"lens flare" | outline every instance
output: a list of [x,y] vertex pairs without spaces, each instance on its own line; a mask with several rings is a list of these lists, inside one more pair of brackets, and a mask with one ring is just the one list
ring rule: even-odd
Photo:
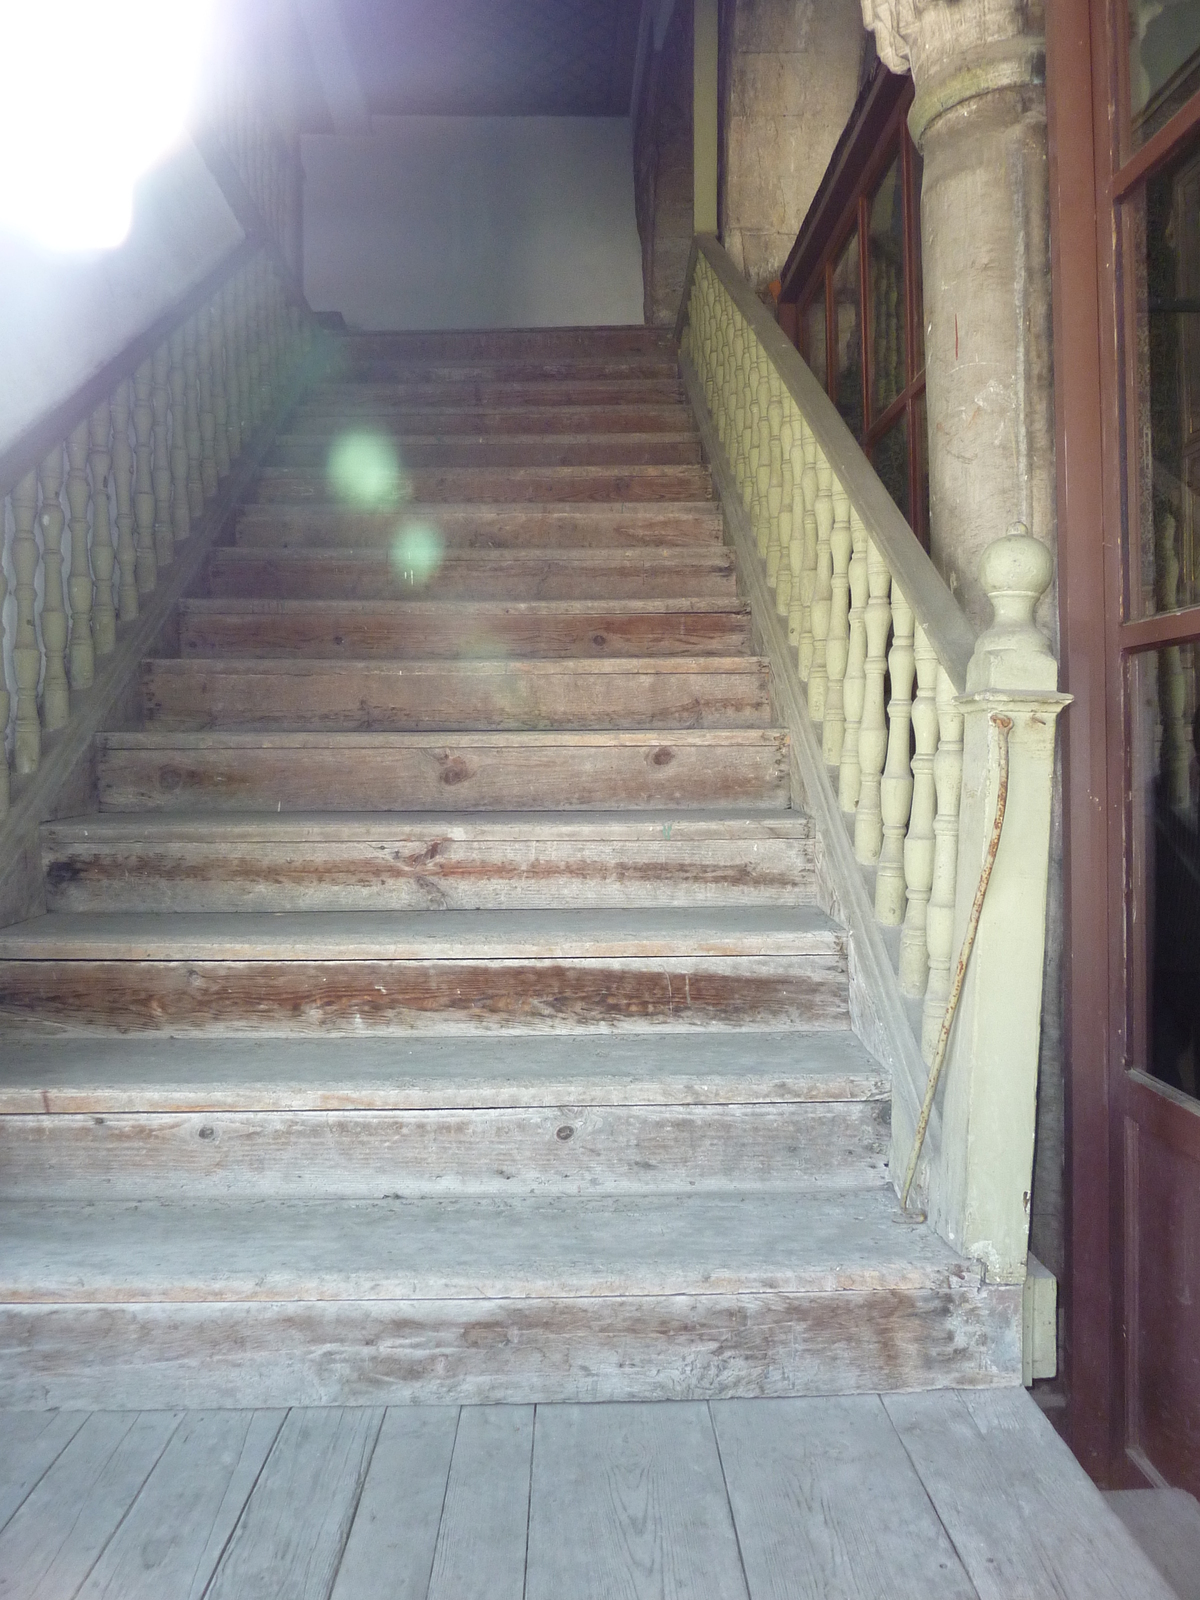
[[404,583],[421,588],[434,577],[442,564],[444,549],[444,541],[439,530],[431,524],[412,522],[401,525],[393,544],[391,555],[392,564]]
[[385,436],[366,433],[347,434],[337,440],[330,451],[327,470],[328,483],[333,496],[344,503],[363,509],[385,510],[394,508],[408,498],[409,488],[392,440]]

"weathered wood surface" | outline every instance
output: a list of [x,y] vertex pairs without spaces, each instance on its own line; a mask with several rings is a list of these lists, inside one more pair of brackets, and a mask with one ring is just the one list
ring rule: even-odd
[[455,378],[424,380],[403,378],[323,384],[312,397],[349,418],[358,413],[373,419],[382,408],[481,407],[505,409],[530,406],[542,407],[677,404],[682,398],[682,387],[677,376],[652,378],[583,378],[510,380]]
[[367,734],[127,733],[103,735],[97,741],[97,783],[101,810],[118,811],[210,809],[215,812],[544,809],[745,805],[777,809],[789,804],[790,776],[787,734],[776,729],[588,733]]
[[330,1600],[426,1600],[460,1414],[455,1406],[433,1407],[408,1406],[389,1409],[384,1416]]
[[1106,1491],[1103,1496],[1106,1507],[1116,1515],[1180,1600],[1200,1600],[1200,1506],[1195,1497],[1183,1490],[1167,1488]]
[[465,1407],[460,1414],[427,1600],[524,1600],[535,1412],[532,1406]]
[[217,658],[392,659],[571,659],[751,654],[748,612],[739,602],[715,598],[610,602],[247,600],[189,600],[180,606],[180,648],[184,657]]
[[469,731],[480,729],[612,729],[766,726],[771,722],[767,663],[748,656],[538,660],[328,661],[258,659],[228,660],[151,659],[141,664],[142,710],[145,720],[167,728],[239,727],[360,730]]
[[877,1600],[881,1595],[926,1596],[931,1600],[976,1600],[975,1592],[877,1395],[845,1395],[798,1400],[781,1400],[765,1406],[754,1400],[713,1403],[712,1417],[753,1600],[793,1600],[796,1595],[824,1600]]
[[[640,406],[626,405],[491,408],[471,407],[418,407],[406,410],[382,405],[375,410],[375,429],[396,438],[420,435],[486,437],[510,435],[524,436],[652,434],[694,434],[694,423],[688,407],[678,403]],[[345,416],[318,391],[295,410],[279,442],[337,438],[345,429]]]
[[5,1527],[89,1417],[87,1412],[73,1412],[41,1410],[13,1413],[0,1419],[0,1512],[0,1531]]
[[814,843],[807,820],[794,811],[709,820],[703,812],[677,813],[638,821],[636,812],[575,822],[571,813],[511,820],[394,816],[363,818],[266,816],[258,819],[115,813],[44,825],[40,839],[48,910],[101,912],[499,909],[542,906],[628,907],[653,904],[796,904],[813,900]]
[[[677,465],[701,463],[699,436],[685,425],[677,432],[594,434],[541,433],[467,437],[460,434],[437,435],[423,420],[415,431],[391,434],[399,463],[404,471],[428,468],[543,467]],[[268,462],[268,476],[280,469],[295,468],[325,470],[333,444],[350,430],[335,428],[331,439],[285,436],[276,442]]]
[[167,1052],[151,1037],[89,1035],[48,1039],[31,1034],[0,1034],[0,1115],[56,1114],[104,1116],[149,1112],[435,1110],[480,1107],[791,1105],[797,1102],[888,1100],[888,1077],[846,1029],[779,1033],[742,1029],[697,1035],[559,1035],[433,1039],[178,1039]]
[[1105,1514],[1100,1492],[1076,1467],[1068,1448],[1023,1391],[987,1396],[952,1393],[888,1397],[884,1404],[981,1599],[1004,1600],[1015,1594],[1057,1600],[1115,1600],[1135,1593],[1149,1600],[1169,1600],[1173,1593],[1116,1517]]
[[[457,502],[486,501],[534,502],[545,501],[666,501],[711,500],[712,484],[707,467],[700,465],[630,466],[624,467],[597,466],[415,467],[406,476],[412,498],[426,502],[445,500]],[[281,468],[263,468],[256,480],[250,496],[258,504],[301,501],[328,502],[335,498],[323,469]]]
[[398,381],[411,382],[495,382],[635,380],[670,378],[677,375],[677,358],[672,351],[577,351],[561,355],[525,352],[518,355],[447,359],[439,355],[418,356],[408,353],[399,357],[394,353],[360,344],[357,348],[342,347],[333,370],[341,380],[350,379],[361,385]]
[[205,588],[209,596],[369,600],[387,596],[456,599],[570,600],[583,593],[593,599],[673,599],[683,595],[736,600],[735,567],[732,555],[716,546],[693,549],[505,549],[459,553],[450,548],[437,571],[418,584],[408,569],[384,550],[302,550],[265,551],[244,547],[217,550],[208,561]]
[[[714,502],[685,502],[517,504],[406,504],[400,525],[431,526],[448,547],[481,550],[536,546],[559,550],[654,546],[720,545],[722,529],[720,509]],[[236,516],[236,543],[254,547],[391,548],[396,539],[398,522],[395,512],[382,513],[328,505],[243,505]],[[586,602],[589,595],[572,597]]]
[[553,1107],[414,1110],[194,1112],[186,1113],[0,1115],[0,1199],[117,1199],[270,1197],[379,1199],[389,1195],[671,1192],[685,1170],[691,1192],[741,1193],[771,1187],[785,1192],[856,1187],[885,1180],[889,1114],[885,1102],[863,1101],[674,1107],[557,1105]]
[[527,1600],[611,1600],[649,1600],[700,1595],[713,1600],[747,1600],[748,1592],[709,1413],[703,1405],[540,1407],[530,1510]]
[[437,360],[456,361],[545,355],[557,359],[577,355],[626,352],[675,355],[675,342],[671,330],[636,324],[572,325],[550,327],[419,331],[408,330],[361,333],[351,331],[339,336],[346,353],[351,356],[361,350],[381,353],[399,360],[419,359],[431,356]]

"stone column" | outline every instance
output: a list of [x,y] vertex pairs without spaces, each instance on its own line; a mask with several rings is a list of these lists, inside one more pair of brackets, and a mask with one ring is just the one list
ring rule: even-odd
[[[981,553],[1016,520],[1053,551],[1055,540],[1055,486],[1043,20],[1041,0],[862,0],[864,20],[874,30],[880,55],[892,71],[913,73],[915,96],[908,123],[923,157],[922,224],[932,555],[977,627],[986,626],[989,608],[978,579]],[[1039,608],[1038,623],[1056,637],[1056,606],[1053,585]]]

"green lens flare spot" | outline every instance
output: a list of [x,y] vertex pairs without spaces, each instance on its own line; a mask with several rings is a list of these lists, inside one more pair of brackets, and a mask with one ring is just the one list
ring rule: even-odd
[[401,504],[408,496],[409,488],[393,442],[387,437],[375,434],[356,433],[343,436],[334,443],[329,456],[327,474],[330,490],[334,498],[346,504],[367,509],[387,509]]
[[409,523],[401,526],[392,545],[391,562],[402,581],[415,587],[424,586],[435,576],[442,563],[444,551],[444,541],[437,527],[423,523]]

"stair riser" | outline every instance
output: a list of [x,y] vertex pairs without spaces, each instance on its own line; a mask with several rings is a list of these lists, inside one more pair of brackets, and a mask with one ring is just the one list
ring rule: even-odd
[[220,842],[185,842],[154,848],[145,845],[109,846],[78,841],[47,850],[43,858],[48,910],[71,912],[370,911],[549,907],[612,907],[733,904],[792,905],[812,902],[815,890],[813,848],[809,840],[671,842],[658,845],[592,841],[417,839],[400,835],[386,843],[303,842],[284,845],[260,840],[242,847]]
[[[541,548],[578,551],[585,548],[601,550],[695,547],[698,554],[720,544],[722,531],[720,508],[703,502],[679,507],[646,502],[641,507],[514,505],[464,507],[447,504],[430,507],[409,504],[404,521],[432,525],[450,550],[482,550]],[[392,548],[398,535],[396,514],[360,513],[337,507],[260,506],[243,509],[238,518],[236,538],[239,547]]]
[[558,611],[490,606],[422,607],[419,602],[348,606],[294,603],[295,610],[222,611],[185,601],[180,607],[180,649],[185,658],[421,659],[599,659],[662,656],[734,655],[751,651],[750,617],[742,611],[665,611],[659,614],[595,609],[572,611],[566,601]]
[[678,363],[674,355],[646,353],[573,354],[445,360],[346,352],[331,373],[332,381],[361,384],[467,382],[505,383],[674,380],[678,378]]
[[404,379],[366,383],[325,383],[310,395],[310,404],[333,411],[346,418],[360,417],[373,420],[389,411],[421,408],[454,409],[509,409],[531,407],[573,408],[622,405],[641,408],[685,404],[683,386],[676,376],[653,379],[572,379],[499,382],[461,379],[433,382]]
[[898,1391],[1020,1383],[1020,1285],[860,1290],[833,1293],[701,1294],[435,1301],[415,1300],[232,1304],[11,1305],[0,1310],[0,1404],[12,1408],[148,1408],[430,1403],[460,1404],[683,1399]]
[[528,558],[514,552],[462,558],[451,552],[433,576],[417,584],[403,566],[394,565],[385,558],[319,557],[290,551],[285,559],[257,551],[221,550],[214,552],[208,567],[207,592],[211,597],[375,600],[389,596],[397,598],[484,600],[555,600],[676,599],[683,596],[737,600],[734,561],[718,549],[711,554],[670,553],[669,557],[597,552],[585,559],[560,562],[551,551]]
[[296,671],[263,669],[239,673],[231,664],[167,661],[142,664],[142,711],[147,722],[165,728],[252,727],[321,730],[463,731],[472,729],[765,727],[771,723],[767,667],[747,658],[751,671],[591,672],[566,662],[562,671],[494,671],[488,662],[475,670],[452,663],[444,675],[433,665],[295,663]]
[[[440,436],[573,435],[614,435],[646,433],[690,433],[694,428],[693,418],[684,404],[639,406],[617,405],[584,407],[440,408],[423,407],[404,410],[394,407],[377,407],[373,414],[373,428],[398,437],[425,434]],[[323,439],[328,443],[346,430],[346,412],[315,399],[306,402],[292,415],[282,441]]]
[[[665,435],[642,438],[618,435],[608,438],[571,439],[502,437],[494,438],[454,438],[400,437],[395,439],[396,455],[405,468],[456,467],[476,468],[601,466],[674,465],[698,464],[703,460],[698,437]],[[325,470],[336,439],[347,431],[343,426],[331,439],[286,438],[278,442],[270,457],[272,469],[291,468]]]
[[848,1027],[845,957],[833,954],[731,958],[593,959],[278,961],[0,960],[0,1021],[143,1030],[317,1033],[383,1031],[441,1034],[514,1028],[531,1031],[717,1027]]
[[[412,498],[425,503],[452,502],[659,501],[709,501],[713,498],[711,478],[705,466],[613,467],[515,467],[510,469],[478,467],[417,468],[406,475]],[[257,480],[251,492],[252,503],[335,503],[323,470],[267,469]]]
[[565,358],[628,355],[675,358],[674,337],[669,330],[633,325],[496,329],[349,333],[339,336],[340,354],[352,360],[362,353],[398,360],[468,361],[472,360],[561,359]]
[[348,752],[337,747],[191,750],[100,748],[96,771],[102,810],[330,811],[419,810],[423,811],[613,809],[629,806],[738,806],[787,807],[791,795],[787,735],[775,732],[751,745],[714,736],[710,745],[628,743],[616,738],[608,745],[585,740],[575,750],[557,745],[531,748],[518,739],[486,746],[445,744]]
[[889,1127],[887,1103],[707,1107],[575,1106],[406,1112],[257,1112],[237,1114],[0,1117],[0,1199],[53,1201],[260,1198],[386,1199],[394,1196],[654,1193],[677,1191],[683,1170],[697,1192],[726,1193],[755,1189],[847,1188],[884,1180]]

